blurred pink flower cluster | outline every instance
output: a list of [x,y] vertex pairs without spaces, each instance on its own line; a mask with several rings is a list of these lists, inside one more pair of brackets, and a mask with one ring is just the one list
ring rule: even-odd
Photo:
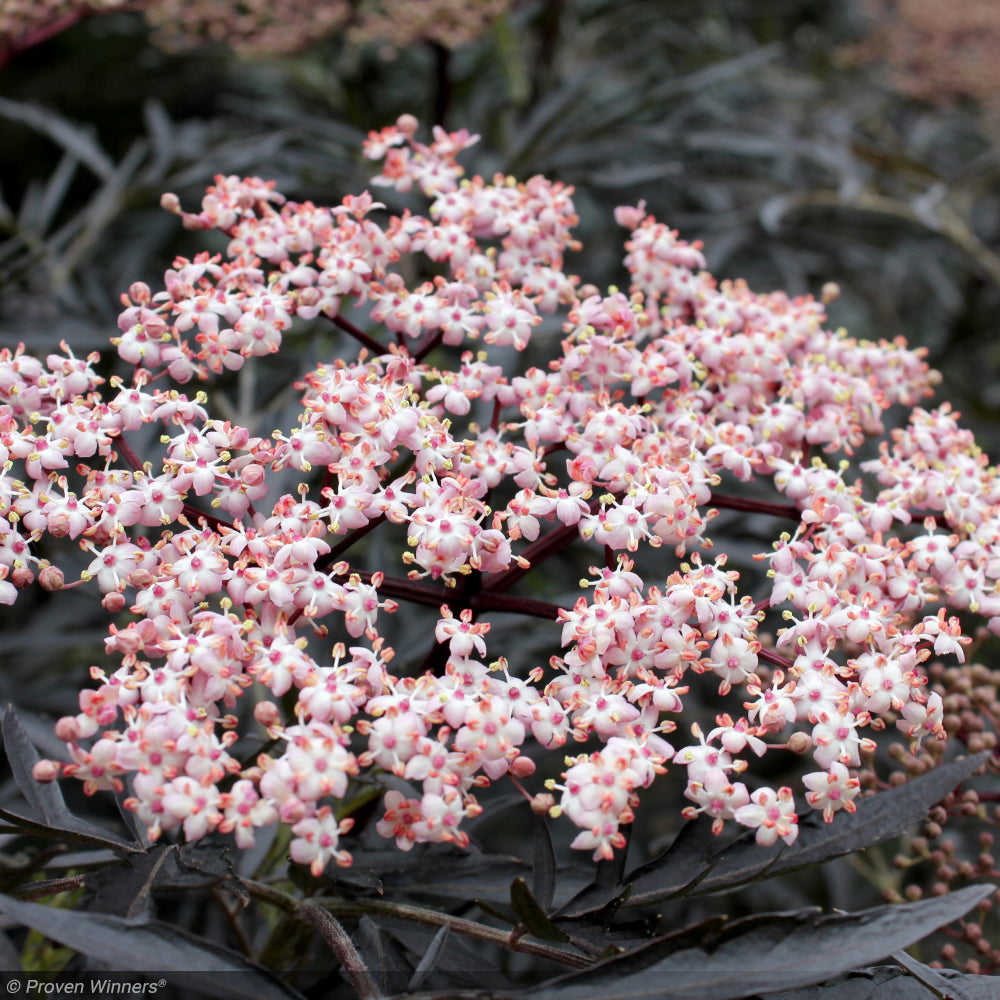
[[184,50],[208,43],[223,44],[243,54],[285,54],[297,52],[338,31],[344,31],[354,45],[376,44],[397,49],[425,40],[451,49],[472,43],[489,30],[492,23],[512,6],[512,0],[409,0],[387,3],[382,0],[177,0],[5,0],[0,10],[0,58],[35,44],[67,28],[86,16],[120,10],[142,11],[153,30],[153,42],[168,50]]
[[[158,292],[138,282],[128,290],[113,343],[133,373],[102,386],[94,356],[0,354],[0,600],[8,604],[35,579],[52,590],[64,586],[63,573],[33,552],[43,535],[74,540],[91,560],[81,580],[115,617],[105,647],[121,664],[80,694],[80,712],[57,723],[71,763],[38,765],[39,780],[71,774],[92,790],[129,787],[128,803],[153,837],[181,826],[189,841],[218,830],[249,846],[259,828],[279,821],[291,827],[291,857],[316,871],[351,860],[343,845],[353,777],[364,774],[387,789],[377,830],[404,849],[421,842],[468,843],[462,821],[481,812],[476,790],[505,776],[535,782],[537,748],[581,748],[531,801],[579,827],[574,846],[610,858],[646,789],[669,767],[686,770],[686,814],[752,827],[760,844],[795,840],[799,810],[853,810],[862,758],[878,731],[894,723],[912,745],[943,737],[941,696],[928,694],[921,664],[932,655],[962,661],[967,638],[957,612],[985,617],[1000,632],[1000,478],[949,408],[921,409],[937,377],[903,342],[860,342],[824,326],[824,304],[713,278],[700,250],[639,207],[620,209],[631,289],[599,291],[565,270],[576,218],[571,189],[543,178],[463,178],[457,158],[477,137],[435,129],[431,143],[417,141],[417,121],[407,116],[368,138],[365,154],[383,165],[373,182],[430,201],[426,212],[389,216],[367,192],[332,208],[290,203],[259,178],[217,177],[197,213],[163,197],[189,230],[221,230],[227,251],[175,260]],[[174,388],[267,358],[301,323],[331,322],[355,348],[301,378],[299,420],[264,437],[210,415],[205,395]],[[777,527],[763,583],[749,583],[712,550],[711,522],[724,507],[771,518]],[[561,623],[563,654],[546,663],[509,661],[490,643],[489,613],[503,610]],[[574,602],[555,604],[509,591],[568,544],[590,546],[595,564]],[[404,601],[433,609],[424,632],[441,650],[430,667],[392,653],[379,626]],[[757,759],[791,751],[813,761],[800,789],[767,787],[753,774]],[[708,733],[685,719],[685,700],[697,675],[710,676],[720,711]],[[355,544],[377,527],[402,554],[400,566],[364,570]],[[275,748],[241,764],[233,744],[255,732]],[[297,494],[274,496],[273,481],[289,466],[302,477]],[[163,448],[140,458],[130,444],[156,426]],[[310,654],[307,636],[344,635],[324,657]],[[785,620],[773,649],[757,635],[766,618]],[[884,411],[898,403],[908,420],[886,436]],[[649,549],[663,548],[656,577],[638,569]],[[850,463],[865,440],[887,436],[855,469]],[[544,369],[522,363],[527,346],[548,359]]]

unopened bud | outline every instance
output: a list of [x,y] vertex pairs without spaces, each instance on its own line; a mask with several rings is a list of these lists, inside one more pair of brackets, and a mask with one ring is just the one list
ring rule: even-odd
[[140,568],[129,575],[129,583],[136,588],[143,589],[150,587],[156,582],[157,578],[155,574],[145,568]]
[[793,752],[797,754],[804,754],[810,751],[813,747],[813,741],[811,736],[801,731],[792,734],[788,741],[788,748]]
[[411,136],[415,134],[419,126],[418,120],[411,114],[401,114],[395,124],[399,130],[405,134]]
[[125,598],[120,592],[112,592],[103,597],[101,603],[105,610],[111,613],[118,613],[125,607]]
[[266,728],[272,726],[280,720],[280,713],[277,707],[273,702],[267,701],[262,701],[255,706],[254,711],[254,717],[257,722]]
[[80,734],[79,725],[76,718],[71,716],[67,716],[59,719],[56,723],[54,731],[57,738],[61,741],[67,743],[73,743],[79,738]]
[[532,811],[537,815],[547,815],[555,803],[555,799],[553,795],[549,793],[538,793],[530,801]]
[[44,566],[39,573],[39,582],[43,589],[50,591],[58,591],[64,588],[65,580],[63,571],[57,567],[50,564]]
[[150,301],[152,296],[151,289],[145,282],[138,281],[132,283],[129,287],[129,296],[132,301],[139,304],[144,304]]
[[180,214],[181,209],[179,199],[176,194],[168,192],[161,195],[160,204],[163,209],[174,214]]
[[320,301],[322,297],[322,293],[314,287],[307,286],[300,289],[297,294],[298,302],[301,306],[311,307],[317,305]]
[[828,304],[836,300],[840,296],[841,292],[840,286],[835,282],[830,281],[824,284],[821,291],[821,299],[824,304]]
[[257,486],[265,479],[265,470],[263,466],[257,463],[250,463],[241,471],[240,476],[241,480],[248,486]]
[[27,565],[15,566],[10,575],[10,579],[14,586],[18,588],[28,587],[34,580],[34,573]]
[[43,759],[35,763],[32,769],[32,776],[36,781],[46,783],[54,781],[59,778],[61,771],[61,767],[57,762]]
[[513,776],[520,778],[525,778],[529,777],[535,772],[536,768],[535,762],[526,756],[519,756],[510,764],[510,771]]

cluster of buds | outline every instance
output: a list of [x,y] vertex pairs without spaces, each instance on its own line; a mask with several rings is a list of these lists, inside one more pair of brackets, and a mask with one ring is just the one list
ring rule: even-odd
[[[388,217],[367,192],[330,209],[286,202],[268,182],[219,176],[195,214],[164,198],[190,231],[219,230],[230,240],[225,253],[175,260],[159,293],[138,282],[129,289],[113,343],[134,371],[102,392],[93,358],[3,352],[0,364],[0,600],[8,603],[37,576],[44,587],[63,586],[62,572],[33,554],[42,535],[71,538],[93,558],[77,585],[95,588],[115,616],[105,649],[122,664],[80,695],[80,712],[57,723],[70,763],[38,765],[36,777],[75,776],[90,790],[128,787],[128,803],[153,837],[180,826],[189,840],[220,830],[248,847],[260,826],[289,825],[292,857],[314,870],[351,861],[343,843],[354,776],[387,787],[378,831],[405,849],[422,842],[467,843],[462,821],[481,812],[475,791],[499,779],[534,780],[533,748],[582,748],[532,801],[580,827],[574,846],[606,859],[621,845],[642,793],[669,767],[686,769],[686,813],[753,828],[761,844],[795,840],[798,809],[853,810],[870,735],[894,723],[912,747],[944,737],[941,696],[929,692],[923,664],[931,655],[961,661],[968,638],[955,611],[984,616],[1000,632],[1000,480],[948,407],[921,409],[936,376],[903,342],[862,343],[824,326],[824,303],[715,280],[699,250],[639,207],[620,209],[632,288],[603,294],[564,269],[576,218],[570,189],[542,178],[463,178],[457,158],[477,137],[436,129],[431,143],[417,141],[417,122],[408,115],[367,139],[366,156],[384,163],[374,183],[428,198],[428,212]],[[326,320],[357,348],[303,376],[299,422],[265,437],[208,415],[205,396],[158,385],[206,380],[278,351],[293,325]],[[710,556],[712,520],[726,507],[778,522],[762,593],[751,594],[724,554]],[[561,623],[563,654],[544,665],[489,656],[487,613],[513,612]],[[595,566],[572,607],[509,593],[517,583],[571,543],[593,549]],[[394,655],[378,628],[401,600],[439,609],[425,629],[438,651],[421,664]],[[768,787],[752,775],[755,759],[791,751],[813,759],[800,790]],[[402,553],[400,570],[363,568],[354,545],[377,526]],[[702,674],[721,706],[709,732],[684,721],[684,699]],[[883,414],[898,403],[910,418],[851,479],[850,458],[866,440],[884,434]],[[233,745],[257,724],[276,747],[243,764]],[[131,445],[151,423],[161,430],[162,452],[141,460]],[[291,466],[302,475],[298,495],[273,495],[279,472]],[[342,633],[328,658],[310,655],[307,636]],[[640,565],[649,548],[674,566],[653,581]],[[550,352],[547,368],[518,368],[528,344]],[[757,635],[761,622],[784,615],[775,647]]]

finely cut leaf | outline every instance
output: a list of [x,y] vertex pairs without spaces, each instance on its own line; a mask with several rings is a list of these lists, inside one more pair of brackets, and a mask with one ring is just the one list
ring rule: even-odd
[[535,817],[533,836],[534,855],[532,888],[534,896],[544,911],[549,912],[555,894],[557,859],[545,815]]
[[510,888],[511,907],[521,924],[533,935],[541,939],[565,942],[569,938],[548,917],[542,907],[533,896],[524,879],[518,878],[513,881]]
[[304,1000],[299,992],[283,983],[267,970],[251,962],[238,953],[193,934],[177,926],[156,921],[136,922],[111,915],[62,910],[0,895],[0,911],[68,947],[106,963],[115,971],[186,974],[185,982],[206,993],[224,998],[245,997],[249,1000]]
[[992,885],[974,885],[948,895],[896,906],[883,906],[853,914],[821,915],[814,910],[774,914],[737,921],[695,943],[678,945],[683,934],[656,941],[646,947],[602,963],[592,969],[556,979],[533,993],[532,1000],[736,1000],[760,993],[792,989],[833,978],[857,966],[868,965],[910,945],[961,916],[996,890]]
[[50,108],[24,102],[14,101],[0,97],[0,115],[14,121],[18,121],[45,135],[90,168],[99,178],[106,179],[114,171],[114,164],[90,132],[74,124]]
[[[932,1000],[933,995],[925,985],[904,970],[893,966],[878,966],[856,971],[818,985],[776,993],[759,994],[759,1000],[845,1000]],[[951,1000],[994,1000],[1000,993],[1000,979],[995,977],[971,975],[948,971],[938,971],[948,991],[945,995]]]
[[780,843],[767,849],[758,845],[750,831],[720,849],[718,839],[711,832],[711,823],[702,816],[682,827],[674,842],[656,859],[630,873],[620,885],[603,893],[590,892],[566,908],[563,915],[576,916],[599,909],[631,884],[628,906],[644,905],[673,895],[716,892],[759,878],[767,878],[881,843],[900,835],[927,815],[930,808],[981,767],[988,755],[988,751],[962,759],[933,770],[902,785],[860,800],[855,814],[839,812],[828,825],[815,813],[801,822],[798,840],[788,847]]
[[411,991],[417,990],[435,968],[439,957],[450,933],[450,927],[442,926],[435,935],[420,961],[407,987]]
[[3,717],[2,730],[4,745],[15,781],[38,818],[33,819],[0,809],[0,817],[28,832],[38,833],[44,836],[64,837],[110,848],[119,853],[140,851],[138,846],[75,816],[69,809],[57,783],[39,783],[32,775],[32,769],[40,758],[19,721],[12,705],[8,705]]

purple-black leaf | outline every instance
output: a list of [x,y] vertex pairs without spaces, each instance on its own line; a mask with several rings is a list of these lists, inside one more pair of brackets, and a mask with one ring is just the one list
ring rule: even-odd
[[77,840],[109,848],[118,853],[140,851],[138,846],[77,817],[70,811],[56,782],[40,783],[32,775],[32,768],[41,759],[20,723],[12,705],[8,705],[3,717],[2,730],[4,745],[14,778],[34,815],[27,818],[15,813],[0,809],[0,818],[28,832],[44,836]]
[[533,839],[534,857],[532,872],[532,887],[534,896],[544,911],[548,912],[551,908],[556,886],[556,855],[545,815],[540,816],[536,815],[534,821]]
[[831,823],[825,823],[817,812],[800,822],[798,839],[790,846],[779,843],[771,847],[760,847],[750,830],[720,848],[719,839],[711,833],[711,822],[703,816],[683,826],[672,844],[659,857],[628,874],[622,884],[602,893],[591,892],[565,908],[563,915],[576,916],[597,910],[631,885],[627,906],[646,905],[671,896],[722,891],[756,879],[766,878],[866,848],[900,835],[927,815],[931,807],[982,766],[989,755],[988,751],[941,766],[904,784],[859,800],[856,813],[837,812]]
[[539,903],[533,896],[524,879],[516,878],[510,886],[510,900],[512,909],[520,922],[531,934],[539,939],[563,942],[568,940],[568,936],[550,920]]
[[684,941],[684,933],[655,941],[641,949],[607,960],[591,969],[555,979],[533,993],[532,1000],[703,1000],[737,1000],[764,992],[779,992],[829,980],[855,967],[869,965],[916,942],[938,928],[960,917],[996,890],[992,885],[974,885],[950,894],[909,904],[883,906],[852,914],[821,915],[814,910],[772,914],[736,921],[696,942]]
[[249,1000],[304,1000],[301,993],[287,985],[266,969],[250,961],[240,954],[174,925],[155,921],[138,922],[107,914],[64,910],[0,896],[0,911],[57,942],[107,964],[114,971],[139,972],[154,975],[183,974],[185,984],[204,993],[225,998],[245,997]]
[[[933,995],[925,985],[897,966],[879,966],[855,971],[818,985],[775,993],[759,994],[755,1000],[848,1000],[931,1000]],[[995,977],[963,974],[956,972],[936,970],[945,983],[949,1000],[995,1000],[1000,993],[1000,979]]]

